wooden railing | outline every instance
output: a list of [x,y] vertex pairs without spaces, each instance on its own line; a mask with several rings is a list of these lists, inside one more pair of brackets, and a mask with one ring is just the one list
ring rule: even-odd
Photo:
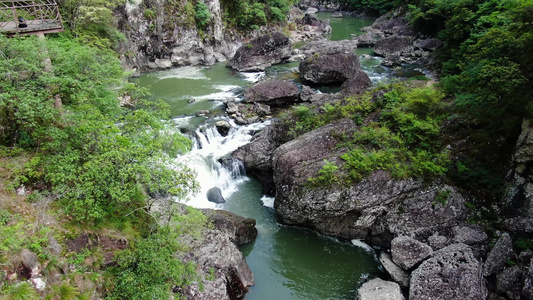
[[55,1],[43,0],[17,1],[8,1],[0,0],[0,32],[10,34],[24,34],[47,33],[63,31],[62,22],[58,7]]

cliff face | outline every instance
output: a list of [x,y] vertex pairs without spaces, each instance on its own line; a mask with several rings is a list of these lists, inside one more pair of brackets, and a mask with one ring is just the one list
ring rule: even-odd
[[211,65],[219,61],[224,61],[233,56],[236,50],[242,43],[243,37],[224,26],[222,19],[222,12],[219,0],[204,0],[210,15],[208,23],[200,29],[197,28],[195,17],[195,7],[186,0],[173,1],[167,0],[133,0],[128,2],[116,12],[120,31],[125,34],[126,40],[120,46],[121,59],[126,70],[132,70],[136,73],[185,65]]

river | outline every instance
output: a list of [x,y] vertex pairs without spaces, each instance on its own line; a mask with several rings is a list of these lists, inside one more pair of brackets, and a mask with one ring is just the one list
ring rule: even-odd
[[[258,236],[254,242],[244,245],[241,249],[255,277],[256,285],[251,288],[245,299],[300,299],[304,300],[323,299],[354,299],[358,285],[368,277],[381,273],[375,253],[363,244],[326,237],[308,230],[277,224],[272,198],[262,195],[260,185],[256,180],[245,175],[239,164],[224,168],[219,160],[250,141],[254,133],[269,124],[263,122],[243,127],[232,123],[234,127],[226,137],[221,137],[212,124],[221,119],[231,121],[223,113],[222,99],[239,96],[243,89],[257,81],[272,78],[290,79],[299,83],[296,74],[298,62],[274,66],[264,72],[242,73],[231,70],[221,63],[208,67],[183,67],[144,75],[134,80],[141,86],[148,87],[153,97],[162,99],[170,105],[175,124],[194,141],[194,149],[180,160],[195,170],[202,190],[186,203],[195,207],[224,209],[246,217],[254,218],[257,222]],[[380,59],[373,56],[372,49],[358,49],[356,53],[363,56],[360,63],[375,84],[391,77],[415,76],[421,74],[411,70],[390,71],[380,65]],[[331,19],[333,32],[330,38],[334,40],[350,38],[350,34],[360,34],[359,28],[370,25],[373,21],[348,16],[341,19]],[[220,187],[227,203],[216,205],[206,200],[206,191],[215,186]],[[210,110],[210,118],[193,116],[198,110]],[[319,13],[320,18],[329,18],[329,13]]]

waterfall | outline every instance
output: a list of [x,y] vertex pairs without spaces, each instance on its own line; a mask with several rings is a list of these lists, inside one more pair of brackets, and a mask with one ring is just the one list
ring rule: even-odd
[[[220,188],[225,199],[231,196],[237,190],[239,185],[245,181],[250,180],[246,176],[244,165],[238,160],[232,158],[230,154],[240,147],[250,142],[254,133],[268,125],[269,122],[257,123],[245,126],[240,126],[236,124],[231,120],[227,118],[220,118],[229,122],[233,126],[226,136],[222,136],[213,124],[206,124],[201,126],[188,136],[193,142],[192,150],[185,155],[179,158],[179,162],[189,167],[197,173],[196,179],[200,187],[200,191],[194,195],[190,195],[186,204],[199,208],[212,208],[219,209],[224,206],[221,204],[216,204],[208,201],[206,195],[209,189],[216,187]],[[181,123],[176,120],[176,124]]]

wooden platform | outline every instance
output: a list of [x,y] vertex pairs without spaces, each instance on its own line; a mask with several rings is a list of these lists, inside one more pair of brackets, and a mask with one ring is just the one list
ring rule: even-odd
[[18,28],[18,22],[11,21],[9,22],[0,22],[0,33],[11,35],[20,34],[28,34],[47,33],[60,32],[64,30],[60,21],[52,19],[48,19],[46,20],[27,20],[26,22],[28,26],[24,28]]

